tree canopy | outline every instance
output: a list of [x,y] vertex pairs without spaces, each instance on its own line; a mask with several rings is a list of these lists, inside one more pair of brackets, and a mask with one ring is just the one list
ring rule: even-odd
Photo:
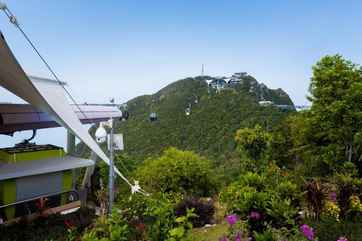
[[136,170],[135,175],[138,179],[142,181],[142,185],[146,187],[149,191],[168,193],[178,193],[188,195],[205,197],[214,194],[217,189],[217,180],[210,161],[190,151],[181,151],[174,148],[168,148],[159,158],[153,159],[148,159]]
[[360,173],[362,170],[361,159],[362,151],[361,147],[362,141],[362,71],[361,67],[355,64],[339,55],[325,56],[313,67],[313,76],[311,80],[310,91],[311,95],[309,98],[313,104],[310,111],[309,120],[310,145],[328,166],[335,166],[347,162],[352,162],[359,166]]

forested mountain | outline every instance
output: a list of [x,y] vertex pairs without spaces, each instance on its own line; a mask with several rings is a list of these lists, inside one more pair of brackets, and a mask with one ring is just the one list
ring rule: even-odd
[[[259,124],[269,130],[289,112],[294,110],[294,105],[288,95],[281,89],[273,90],[268,88],[263,84],[258,83],[251,75],[238,76],[236,83],[226,84],[222,86],[210,86],[213,81],[223,79],[206,76],[182,79],[169,85],[152,95],[139,96],[127,102],[127,109],[130,115],[129,119],[117,124],[117,132],[124,133],[125,147],[125,152],[136,161],[141,161],[150,156],[157,155],[167,147],[172,146],[185,150],[192,150],[217,162],[233,156],[235,147],[234,137],[237,129],[244,127],[252,127]],[[149,117],[152,112],[157,113],[157,121],[150,121]],[[281,109],[281,106],[288,106],[289,110]],[[260,102],[269,102],[265,107]]]

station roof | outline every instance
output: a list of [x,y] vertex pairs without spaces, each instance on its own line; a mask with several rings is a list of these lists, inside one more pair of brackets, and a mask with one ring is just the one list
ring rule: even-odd
[[[51,128],[60,126],[54,119],[54,118],[47,113],[40,111],[31,105],[27,104],[18,104],[0,103],[0,134],[10,134],[14,132],[19,131],[38,129]],[[72,105],[70,106],[76,114],[80,121],[84,124],[98,123],[109,120],[111,118],[122,118],[122,113],[116,106],[112,106],[90,105],[83,104],[78,106]]]
[[51,173],[68,170],[79,168],[86,167],[94,165],[94,161],[87,159],[79,158],[67,155],[63,157],[57,158],[50,158],[41,160],[29,161],[25,161],[14,163],[0,163],[0,181],[4,180],[36,175]]

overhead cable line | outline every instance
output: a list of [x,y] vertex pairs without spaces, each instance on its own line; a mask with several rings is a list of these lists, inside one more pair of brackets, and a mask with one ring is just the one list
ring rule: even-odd
[[54,70],[52,69],[50,65],[42,55],[38,49],[25,32],[20,25],[16,17],[15,16],[7,6],[5,3],[0,2],[0,10],[2,10],[9,19],[9,20],[21,33],[29,44],[45,65],[50,72],[51,74],[58,83],[64,90],[70,98],[71,100],[78,109],[83,115],[86,119],[87,117],[75,100],[73,96],[71,94],[65,87],[64,82],[61,81],[58,77]]

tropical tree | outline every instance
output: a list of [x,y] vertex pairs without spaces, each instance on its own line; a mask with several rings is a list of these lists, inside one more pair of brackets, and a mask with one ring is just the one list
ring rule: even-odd
[[310,112],[310,116],[308,121],[309,131],[311,137],[309,141],[316,152],[316,156],[320,156],[323,162],[329,166],[332,170],[345,162],[352,162],[359,166],[360,173],[362,173],[362,165],[361,161],[362,149],[362,68],[339,55],[333,56],[324,56],[313,68],[313,76],[311,80],[310,91],[311,94],[309,98],[313,102]]
[[263,130],[261,126],[257,125],[253,128],[244,128],[240,129],[237,131],[235,139],[237,143],[239,150],[246,153],[247,157],[255,161],[261,159],[261,158],[267,149],[270,141],[271,140],[271,136],[267,131]]

